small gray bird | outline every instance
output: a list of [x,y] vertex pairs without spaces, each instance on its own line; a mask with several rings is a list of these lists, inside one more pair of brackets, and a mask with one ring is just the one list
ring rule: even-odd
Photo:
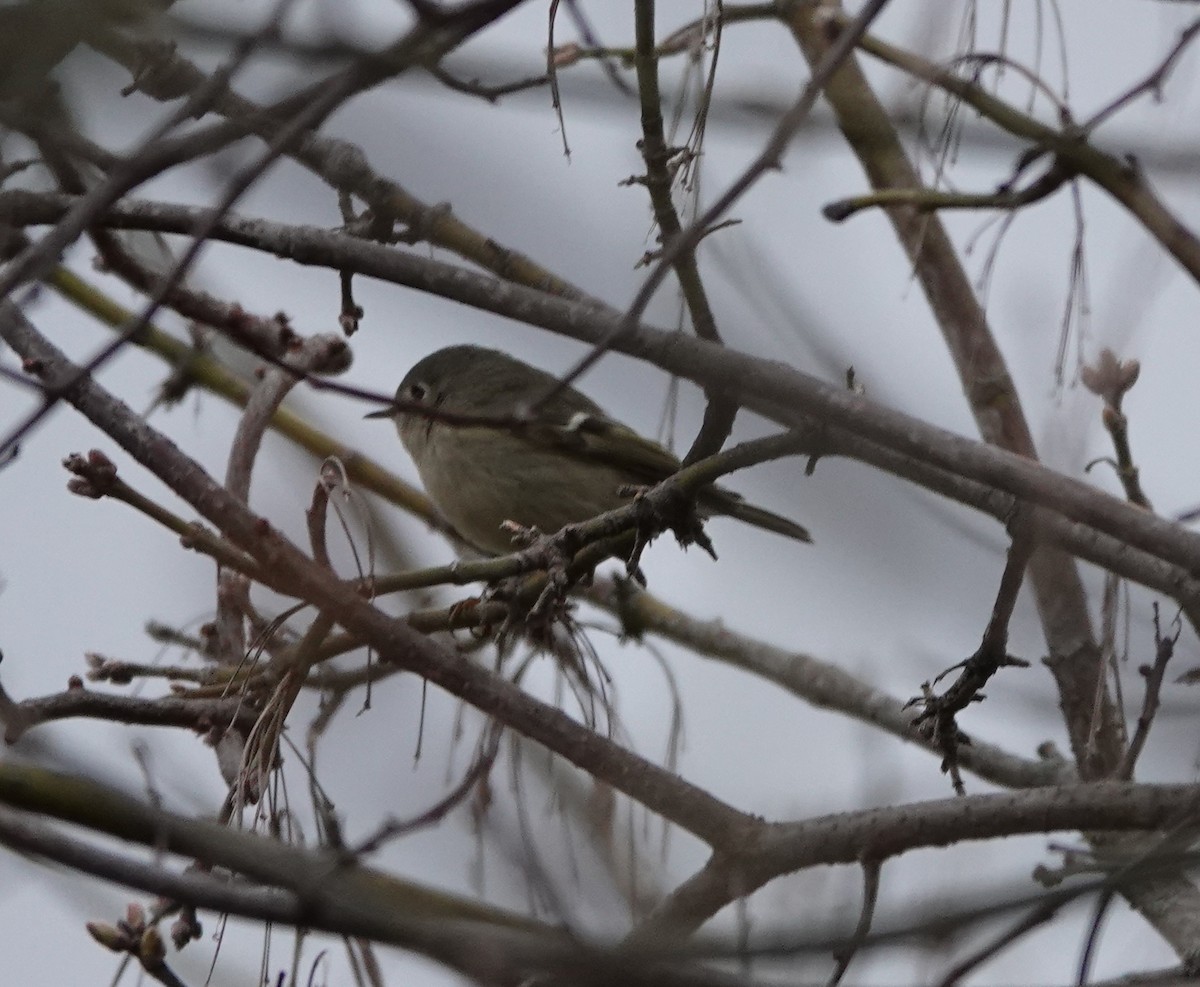
[[[432,415],[392,407],[366,415],[370,418],[392,418],[431,499],[460,534],[479,549],[497,555],[512,551],[511,535],[501,527],[506,520],[550,534],[630,502],[618,492],[623,486],[656,484],[678,471],[682,464],[673,454],[606,415],[598,405],[572,387],[561,388],[537,409],[535,420],[519,428],[512,427],[516,415],[556,388],[556,377],[499,351],[471,345],[445,347],[421,360],[405,375],[396,393],[397,402],[430,408]],[[715,485],[702,490],[697,498],[702,513],[727,515],[803,542],[812,541],[807,529],[781,516],[746,503],[739,495]],[[437,414],[491,420],[508,425],[464,424],[437,418]]]

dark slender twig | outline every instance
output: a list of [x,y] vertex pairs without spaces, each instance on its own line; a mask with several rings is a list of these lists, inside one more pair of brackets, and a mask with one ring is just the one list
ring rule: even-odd
[[1100,932],[1103,922],[1115,900],[1117,892],[1115,888],[1107,887],[1101,890],[1097,898],[1079,962],[1076,984],[1080,987],[1087,987],[1091,979],[1090,974],[1095,955],[1099,945]]
[[430,75],[451,90],[483,99],[490,103],[495,103],[505,96],[546,86],[552,77],[547,74],[524,77],[505,83],[485,84],[476,79],[466,80],[459,78],[439,64],[426,68]]
[[1155,635],[1155,657],[1153,665],[1140,665],[1139,670],[1145,681],[1143,703],[1134,734],[1130,742],[1117,775],[1118,778],[1132,779],[1135,766],[1145,744],[1159,706],[1162,685],[1167,667],[1182,632],[1182,627],[1178,616],[1173,620],[1174,634],[1164,635],[1160,625],[1159,605],[1156,601],[1153,605],[1153,615]]
[[[601,53],[606,50],[579,0],[567,0],[567,9],[584,43],[591,50]],[[597,57],[606,76],[617,91],[627,97],[636,97],[636,91],[621,74],[612,56],[598,53]]]
[[[646,168],[644,183],[650,197],[664,250],[682,235],[682,225],[672,197],[675,171],[671,166],[672,158],[684,152],[667,146],[664,131],[655,42],[655,0],[635,0],[635,66],[637,75],[642,139],[639,145]],[[693,328],[699,337],[720,343],[721,338],[699,269],[694,248],[677,251],[672,265],[686,304]],[[701,428],[685,458],[690,463],[718,451],[731,433],[738,406],[721,388],[706,389],[707,404]]]
[[1096,112],[1078,127],[1081,134],[1089,134],[1107,120],[1141,96],[1149,93],[1157,97],[1161,94],[1162,88],[1181,57],[1200,31],[1200,20],[1195,20],[1181,31],[1179,38],[1158,66],[1145,78]]
[[1064,899],[1057,896],[1052,896],[1036,903],[1028,912],[1009,928],[953,965],[935,987],[953,987],[974,970],[1029,933],[1043,926],[1056,916],[1064,906],[1071,903],[1073,899]]
[[548,11],[546,62],[546,72],[549,82],[552,105],[558,124],[564,156],[570,160],[570,149],[566,133],[565,120],[563,113],[557,73],[558,63],[555,55],[556,49],[554,42],[555,27],[560,4],[560,0],[551,0]]
[[827,987],[838,987],[845,975],[856,953],[870,933],[878,898],[881,868],[881,862],[874,860],[866,860],[862,863],[863,897],[858,923],[848,942],[834,951],[835,968],[827,982]]
[[452,809],[461,804],[471,792],[490,772],[498,755],[503,730],[493,723],[487,728],[487,732],[471,764],[457,785],[435,804],[417,815],[405,820],[388,820],[379,829],[356,846],[352,852],[354,857],[361,857],[378,851],[387,842],[440,822]]
[[957,752],[962,739],[956,720],[957,715],[971,703],[980,701],[982,688],[1001,667],[1010,666],[1026,667],[1028,663],[1007,653],[1008,628],[1027,566],[1036,548],[1036,529],[1029,512],[1019,510],[1010,523],[1011,541],[992,613],[977,651],[960,664],[962,671],[957,680],[939,697],[928,691],[920,703],[922,710],[913,724],[933,739],[944,752],[943,769],[950,774],[955,791],[961,795],[965,792],[960,772]]

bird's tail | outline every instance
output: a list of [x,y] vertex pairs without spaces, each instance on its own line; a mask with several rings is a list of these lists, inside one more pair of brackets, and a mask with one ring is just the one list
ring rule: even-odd
[[712,488],[701,495],[701,504],[717,513],[729,516],[766,530],[806,543],[812,543],[811,535],[806,528],[787,518],[746,502],[740,496],[722,488]]

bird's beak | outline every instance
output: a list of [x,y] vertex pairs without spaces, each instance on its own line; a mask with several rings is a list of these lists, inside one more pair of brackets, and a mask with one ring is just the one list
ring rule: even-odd
[[364,415],[364,419],[377,419],[394,418],[397,413],[397,409],[391,406]]

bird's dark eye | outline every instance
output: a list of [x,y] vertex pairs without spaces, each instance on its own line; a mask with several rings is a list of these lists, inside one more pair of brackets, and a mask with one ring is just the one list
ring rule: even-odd
[[412,383],[408,389],[408,394],[411,399],[418,402],[423,401],[427,394],[427,387],[421,383]]

